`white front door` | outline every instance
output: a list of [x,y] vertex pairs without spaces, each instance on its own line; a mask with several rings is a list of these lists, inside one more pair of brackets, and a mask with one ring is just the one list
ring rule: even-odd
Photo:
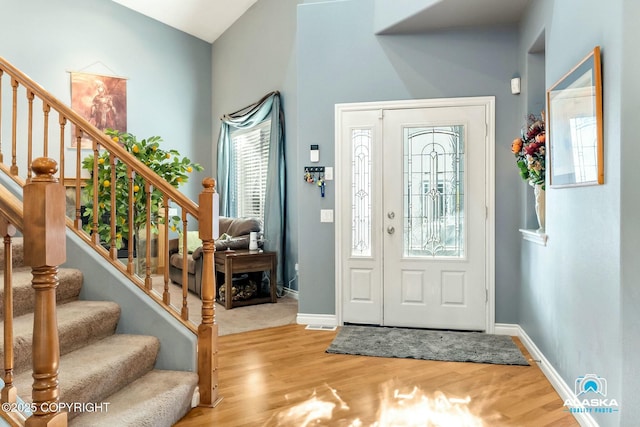
[[456,329],[485,330],[486,289],[485,278],[485,117],[484,106],[466,107],[434,108],[385,111],[383,130],[383,159],[385,172],[383,183],[384,202],[383,321],[384,325]]
[[337,110],[339,172],[335,183],[339,186],[338,235],[338,278],[343,322],[447,329],[486,330],[488,313],[487,252],[487,104],[470,102],[470,105],[440,106],[407,109],[391,108],[355,110]]

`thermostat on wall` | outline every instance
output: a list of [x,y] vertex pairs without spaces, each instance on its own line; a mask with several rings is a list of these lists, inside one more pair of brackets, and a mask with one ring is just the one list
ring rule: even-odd
[[311,145],[310,148],[310,161],[313,162],[319,162],[319,145]]

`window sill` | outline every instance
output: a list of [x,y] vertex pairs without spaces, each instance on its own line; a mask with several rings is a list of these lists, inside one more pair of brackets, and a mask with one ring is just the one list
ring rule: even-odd
[[527,240],[542,246],[546,246],[548,235],[543,232],[538,232],[537,230],[529,229],[520,229],[520,231],[524,240]]

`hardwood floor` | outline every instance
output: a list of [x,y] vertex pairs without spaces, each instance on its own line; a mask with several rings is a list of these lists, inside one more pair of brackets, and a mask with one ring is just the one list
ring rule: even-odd
[[[224,336],[219,338],[219,391],[224,400],[215,408],[195,408],[175,425],[180,427],[203,426],[231,426],[235,427],[276,426],[304,426],[304,420],[284,417],[304,403],[319,415],[321,409],[334,407],[332,419],[307,424],[312,425],[368,427],[375,422],[380,407],[382,390],[387,386],[400,389],[406,395],[416,386],[430,399],[439,391],[449,398],[472,398],[468,404],[451,403],[455,407],[466,407],[472,414],[481,419],[484,426],[577,426],[575,419],[568,413],[563,411],[562,401],[535,363],[530,367],[451,362],[442,362],[329,354],[324,352],[338,332],[305,330],[304,325],[289,325],[280,327]],[[439,424],[424,425],[478,425],[449,421]],[[529,355],[519,341],[514,339],[529,360]],[[358,418],[362,424],[353,423]]]

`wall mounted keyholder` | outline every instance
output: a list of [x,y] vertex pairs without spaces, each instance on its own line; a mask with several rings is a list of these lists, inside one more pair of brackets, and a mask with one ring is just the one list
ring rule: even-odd
[[305,166],[304,171],[304,181],[310,184],[317,183],[317,184],[321,191],[321,197],[325,197],[325,178],[324,180],[325,166]]

